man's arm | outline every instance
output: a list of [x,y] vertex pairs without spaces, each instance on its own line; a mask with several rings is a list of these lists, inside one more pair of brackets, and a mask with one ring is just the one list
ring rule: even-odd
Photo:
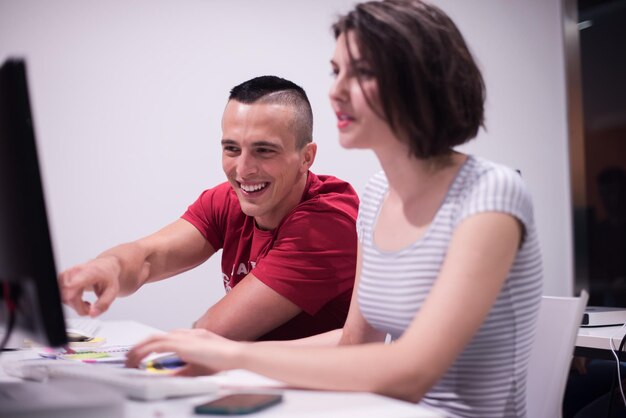
[[[225,297],[212,307],[194,324],[194,328],[203,328],[233,340],[253,340],[283,324],[294,317],[302,311],[298,306],[276,292],[259,280],[253,274],[249,274],[230,291]],[[296,346],[325,346],[359,344],[378,341],[384,341],[385,334],[375,330],[364,319],[359,308],[356,294],[361,266],[361,246],[359,245],[357,256],[357,281],[355,285],[347,321],[344,328],[306,338],[278,343]]]
[[[75,266],[61,273],[59,277],[59,284],[63,301],[74,309],[81,315],[97,316],[106,311],[116,297],[131,294],[146,283],[163,279],[193,268],[210,257],[215,251],[212,247],[194,226],[184,220],[180,219],[151,235],[136,241],[111,248],[92,260],[80,265]],[[99,299],[92,305],[83,300],[83,291],[94,291]]]
[[239,340],[254,340],[290,320],[302,311],[298,306],[269,287],[250,273],[233,288],[230,292],[214,305],[208,309],[202,317],[194,323],[194,328],[203,328],[230,339]]

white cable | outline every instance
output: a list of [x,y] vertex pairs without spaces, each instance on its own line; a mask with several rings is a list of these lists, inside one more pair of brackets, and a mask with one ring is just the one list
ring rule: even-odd
[[617,356],[615,345],[613,339],[619,332],[620,335],[626,327],[626,323],[624,323],[620,329],[613,334],[610,338],[610,348],[612,353],[616,360],[617,365],[617,369],[618,381],[620,389],[620,394],[625,407],[626,407],[626,398],[624,394],[624,390],[622,386],[622,382],[620,370],[620,363],[618,355]]

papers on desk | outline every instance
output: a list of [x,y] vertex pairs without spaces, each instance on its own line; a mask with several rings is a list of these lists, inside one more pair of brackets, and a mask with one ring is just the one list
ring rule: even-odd
[[130,350],[132,346],[124,345],[126,346],[105,346],[93,349],[91,348],[77,349],[69,351],[64,350],[60,351],[52,349],[43,349],[38,353],[42,357],[50,359],[60,359],[77,361],[85,363],[98,363],[117,364],[124,365],[126,358],[126,353]]

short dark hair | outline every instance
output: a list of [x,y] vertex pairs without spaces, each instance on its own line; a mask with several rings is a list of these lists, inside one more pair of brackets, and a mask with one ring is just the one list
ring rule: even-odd
[[362,57],[370,66],[378,85],[380,109],[373,109],[370,97],[365,96],[373,110],[382,110],[381,117],[387,121],[394,132],[401,138],[408,138],[411,153],[421,159],[449,154],[455,146],[465,143],[476,136],[484,121],[485,85],[481,74],[459,30],[450,18],[438,8],[418,0],[385,0],[358,4],[352,11],[340,17],[332,27],[335,37],[352,31]]
[[292,108],[294,113],[292,125],[296,139],[296,148],[301,149],[308,143],[312,142],[313,118],[311,106],[306,93],[303,88],[288,80],[275,76],[267,75],[254,78],[233,87],[230,92],[229,100],[234,100],[245,104],[260,103],[270,103],[284,105]]

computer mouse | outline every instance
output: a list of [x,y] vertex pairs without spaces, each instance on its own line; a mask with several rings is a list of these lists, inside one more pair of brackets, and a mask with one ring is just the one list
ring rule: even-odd
[[139,365],[139,368],[145,370],[155,372],[167,372],[174,371],[184,366],[186,363],[182,360],[174,353],[170,352],[164,353],[153,353],[142,359]]
[[68,340],[68,342],[87,342],[93,340],[94,338],[93,336],[85,334],[83,331],[68,328],[66,331]]

